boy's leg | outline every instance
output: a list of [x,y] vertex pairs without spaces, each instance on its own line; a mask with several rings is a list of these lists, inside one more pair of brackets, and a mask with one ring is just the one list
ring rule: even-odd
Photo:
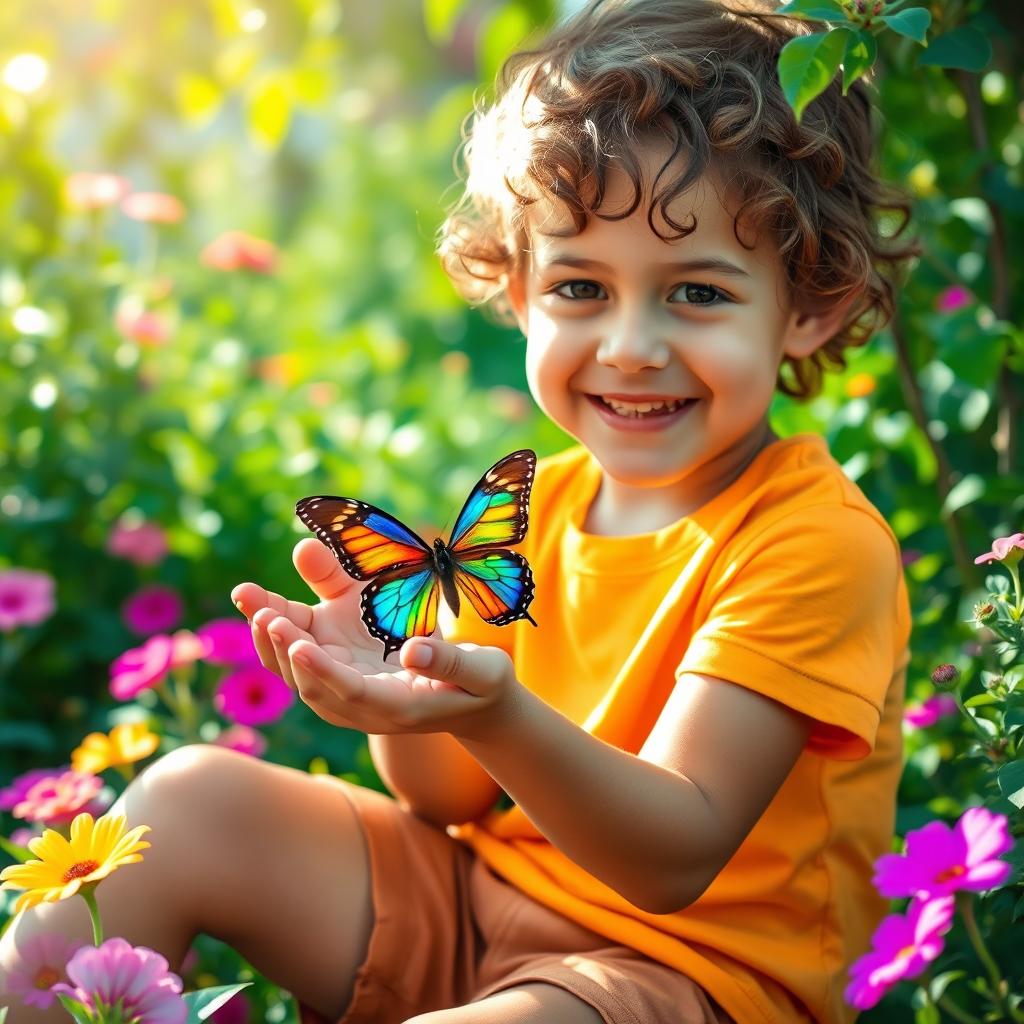
[[[213,746],[197,745],[177,749],[153,764],[132,782],[108,813],[126,814],[128,827],[150,825],[142,862],[120,867],[101,883],[96,893],[106,937],[119,936],[162,953],[176,972],[195,935],[201,931],[229,943],[260,972],[330,1019],[340,1016],[350,1001],[355,973],[364,959],[373,922],[368,854],[359,820],[342,787],[324,779]],[[31,909],[14,922],[0,941],[0,993],[6,973],[17,964],[19,946],[34,933],[56,930],[91,942],[91,930],[84,900],[76,898]],[[44,1012],[12,998],[7,1024],[66,1024],[68,1016],[59,1003]]]
[[407,1020],[403,1024],[556,1024],[603,1024],[603,1017],[594,1007],[562,988],[541,982],[528,982],[500,991],[478,1001],[450,1009],[426,1013]]

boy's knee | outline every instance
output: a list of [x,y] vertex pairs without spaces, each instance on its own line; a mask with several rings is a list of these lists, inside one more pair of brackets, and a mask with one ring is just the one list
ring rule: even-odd
[[235,800],[241,784],[240,777],[246,773],[248,757],[227,749],[208,744],[196,743],[174,749],[150,764],[129,785],[111,809],[111,813],[128,815],[129,825],[148,823],[147,817],[186,814],[191,817],[202,816],[209,810],[221,811]]

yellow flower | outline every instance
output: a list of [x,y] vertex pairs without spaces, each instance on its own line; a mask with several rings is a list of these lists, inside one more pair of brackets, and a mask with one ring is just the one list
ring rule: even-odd
[[159,737],[150,731],[144,721],[115,726],[108,736],[99,732],[90,733],[72,753],[71,758],[73,771],[90,774],[98,774],[107,768],[136,762],[152,754],[157,748]]
[[868,373],[857,373],[847,379],[845,389],[848,396],[852,398],[865,397],[873,392],[876,387],[876,378],[872,375]]
[[74,896],[84,884],[97,883],[121,865],[142,861],[140,851],[152,845],[139,837],[151,828],[144,825],[125,832],[126,816],[102,816],[94,821],[90,814],[83,812],[75,817],[71,824],[69,840],[56,831],[48,829],[40,836],[29,841],[28,848],[39,859],[7,867],[0,874],[0,889],[11,888],[28,890],[15,902],[15,913],[43,902],[54,902]]

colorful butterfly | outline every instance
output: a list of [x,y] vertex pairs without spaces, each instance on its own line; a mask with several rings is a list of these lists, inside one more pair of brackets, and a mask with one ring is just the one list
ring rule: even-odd
[[504,546],[521,542],[527,533],[529,500],[536,467],[536,452],[526,448],[504,457],[484,474],[469,495],[455,523],[449,543],[437,538],[432,547],[386,511],[367,503],[339,496],[309,496],[296,503],[296,514],[309,529],[334,552],[348,574],[359,581],[372,580],[361,595],[362,618],[371,635],[384,642],[384,659],[413,635],[428,636],[435,630],[440,591],[453,614],[459,616],[461,591],[484,621],[501,626],[522,618],[538,625],[526,611],[534,596],[534,582],[527,559]]

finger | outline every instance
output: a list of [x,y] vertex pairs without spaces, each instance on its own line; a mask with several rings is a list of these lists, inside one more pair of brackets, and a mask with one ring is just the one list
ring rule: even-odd
[[275,651],[284,678],[291,686],[296,687],[293,668],[289,655],[289,649],[291,645],[300,640],[315,644],[316,642],[310,633],[297,627],[291,620],[284,616],[277,616],[266,624],[266,631]]
[[426,637],[415,637],[406,642],[401,651],[402,664],[412,671],[424,673],[437,680],[452,684],[475,696],[483,696],[492,692],[513,669],[509,655],[499,648],[465,644],[456,645]]
[[313,538],[306,538],[297,543],[293,551],[293,562],[296,569],[320,600],[327,600],[337,597],[357,583],[343,568],[331,550],[322,542]]
[[366,732],[388,731],[380,727],[371,708],[364,706],[365,680],[362,674],[353,668],[330,657],[318,645],[299,640],[288,649],[298,692],[302,700],[321,717],[327,712],[340,721],[336,722]]
[[231,593],[232,600],[242,613],[251,621],[257,612],[264,608],[269,608],[280,614],[284,614],[293,621],[298,628],[307,630],[311,627],[313,611],[311,606],[305,603],[290,600],[277,593],[265,590],[262,586],[251,582],[246,582],[236,586]]
[[294,686],[290,668],[285,657],[283,665],[280,655],[268,630],[269,624],[281,617],[273,608],[268,606],[257,611],[253,617],[251,623],[254,644],[261,661],[265,668],[281,676],[289,685]]

